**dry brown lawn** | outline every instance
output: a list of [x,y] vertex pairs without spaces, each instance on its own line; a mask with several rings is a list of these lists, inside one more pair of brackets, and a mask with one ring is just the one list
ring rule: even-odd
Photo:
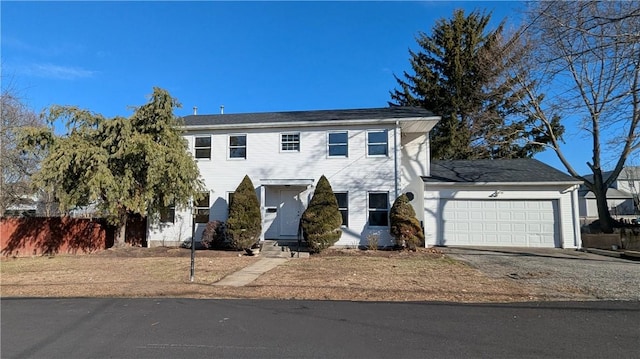
[[412,252],[345,250],[329,250],[320,255],[305,259],[293,259],[261,276],[248,286],[237,288],[210,285],[225,276],[261,259],[223,251],[196,251],[195,282],[189,282],[190,266],[190,250],[175,248],[121,248],[85,255],[60,255],[52,257],[3,258],[0,263],[0,293],[2,297],[165,297],[222,298],[316,299],[370,301],[442,301],[465,302],[501,302],[567,299],[567,293],[548,293],[542,288],[508,278],[493,279],[470,267],[447,257],[435,250]]

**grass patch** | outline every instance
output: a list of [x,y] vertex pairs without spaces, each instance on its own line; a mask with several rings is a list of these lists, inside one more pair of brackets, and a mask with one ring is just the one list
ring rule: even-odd
[[331,250],[307,259],[294,259],[264,274],[248,286],[238,288],[213,286],[211,284],[261,258],[240,255],[236,252],[198,251],[196,257],[195,282],[189,282],[190,258],[188,250],[173,249],[160,250],[142,249],[111,250],[89,255],[19,258],[4,258],[0,263],[2,297],[161,297],[228,298],[312,299],[353,300],[482,302],[525,301],[547,299],[538,288],[502,279],[489,278],[473,268],[437,253],[426,251],[415,252],[343,250]]

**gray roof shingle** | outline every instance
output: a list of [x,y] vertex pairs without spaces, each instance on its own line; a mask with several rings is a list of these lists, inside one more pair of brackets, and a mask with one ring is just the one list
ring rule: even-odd
[[182,118],[184,122],[185,127],[194,126],[228,125],[235,124],[263,124],[268,123],[279,124],[277,123],[285,124],[291,122],[312,122],[335,121],[371,120],[388,119],[397,119],[423,117],[432,117],[436,116],[431,112],[422,108],[416,107],[389,107],[385,108],[354,109],[336,110],[322,110],[278,112],[249,113],[231,114],[199,115],[189,115]]
[[432,161],[431,166],[431,176],[427,177],[422,177],[424,182],[431,183],[509,183],[564,182],[562,183],[573,182],[579,185],[580,181],[556,169],[537,160],[525,158],[526,159],[492,159],[466,160]]

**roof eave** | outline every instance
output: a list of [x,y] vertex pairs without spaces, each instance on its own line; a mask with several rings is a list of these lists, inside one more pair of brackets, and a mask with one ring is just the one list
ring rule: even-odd
[[579,185],[583,182],[577,181],[558,181],[530,182],[428,182],[423,179],[425,184],[451,186],[466,186],[470,187],[479,186],[540,186],[570,186]]
[[258,129],[280,127],[313,127],[343,125],[356,125],[379,124],[393,124],[397,121],[401,122],[416,121],[432,121],[434,124],[442,118],[439,116],[431,116],[427,117],[395,118],[374,119],[354,120],[337,121],[335,120],[315,121],[276,122],[254,123],[243,123],[221,124],[193,125],[185,125],[178,127],[184,131],[213,130],[241,129],[246,128]]

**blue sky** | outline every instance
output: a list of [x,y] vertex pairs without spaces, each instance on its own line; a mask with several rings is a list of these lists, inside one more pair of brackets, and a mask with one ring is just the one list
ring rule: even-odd
[[[3,87],[8,83],[17,89],[29,107],[38,112],[51,104],[74,105],[111,117],[131,115],[130,107],[144,104],[154,85],[166,89],[183,104],[176,115],[188,115],[196,105],[199,114],[219,112],[220,105],[225,105],[225,113],[380,107],[385,107],[396,84],[393,75],[410,69],[408,48],[416,49],[415,36],[420,31],[429,32],[437,19],[450,17],[455,8],[493,12],[494,24],[505,18],[515,26],[520,19],[518,2],[151,2],[1,2],[1,50]],[[589,160],[583,137],[577,134],[568,136],[567,155],[581,173],[587,173],[585,162]],[[553,166],[563,170],[553,153],[547,152],[535,157]]]

